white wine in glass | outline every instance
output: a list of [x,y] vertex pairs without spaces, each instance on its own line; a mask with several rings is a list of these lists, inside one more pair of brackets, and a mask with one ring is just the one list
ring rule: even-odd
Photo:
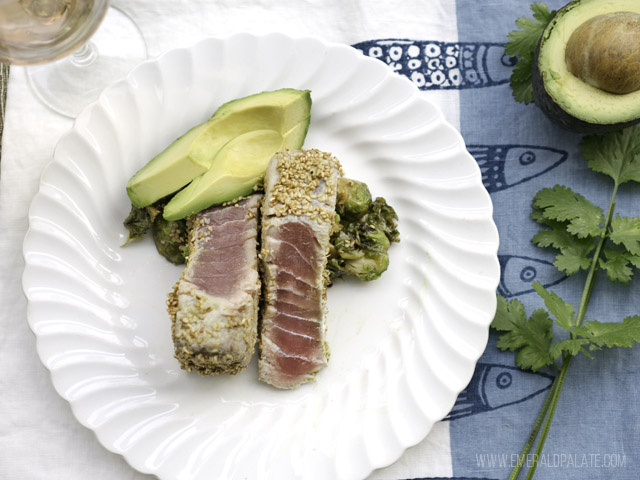
[[123,76],[135,65],[146,58],[146,47],[140,31],[132,20],[120,10],[110,5],[109,0],[0,0],[0,62],[20,66],[25,66],[29,81],[40,100],[57,112],[74,118],[82,108],[95,99],[106,85]]
[[109,6],[108,0],[0,0],[0,62],[21,65],[32,65],[51,61],[65,56],[75,51],[93,35],[103,19]]

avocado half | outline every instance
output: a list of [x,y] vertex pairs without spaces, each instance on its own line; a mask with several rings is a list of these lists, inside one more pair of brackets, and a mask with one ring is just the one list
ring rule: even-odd
[[[613,1],[591,0],[574,0],[558,11],[546,27],[537,48],[532,68],[532,83],[536,104],[550,119],[566,129],[577,132],[597,134],[619,129],[636,124],[640,119],[640,90],[622,94],[610,92],[597,87],[573,74],[569,70],[565,56],[568,44],[573,33],[586,22],[599,16],[615,14],[617,12],[627,12],[634,16],[640,13],[640,0],[617,0]],[[608,39],[594,35],[594,43],[607,41],[616,42],[616,39]],[[633,43],[631,49],[635,55],[639,55],[640,43]],[[630,65],[636,69],[635,75],[640,76],[640,65]],[[588,48],[588,43],[584,43],[584,49]],[[590,55],[586,50],[582,55]]]
[[[194,127],[173,142],[132,176],[127,185],[127,193],[132,204],[137,207],[144,207],[181,189],[191,181],[210,170],[217,155],[226,143],[245,133],[258,130],[275,130],[281,134],[281,148],[299,149],[304,141],[310,121],[311,101],[310,91],[290,88],[283,88],[278,90],[262,92],[229,101],[218,108],[210,119]],[[269,158],[277,151],[270,151]]]

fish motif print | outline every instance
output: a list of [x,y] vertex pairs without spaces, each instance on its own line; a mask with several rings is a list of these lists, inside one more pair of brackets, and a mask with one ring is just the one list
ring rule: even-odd
[[541,146],[506,144],[504,145],[467,145],[467,149],[476,160],[481,170],[483,184],[489,193],[500,191],[528,181],[550,171],[564,162],[568,157],[568,152],[559,149]]
[[504,365],[488,363],[478,363],[473,376],[468,386],[458,397],[451,411],[444,420],[455,420],[477,414],[494,410],[526,401],[549,389],[555,377],[544,373],[524,371],[518,368]]
[[396,72],[407,77],[421,90],[454,89],[464,89],[489,87],[508,83],[516,59],[505,53],[505,43],[446,42],[429,40],[387,39],[376,39],[361,42],[351,45],[365,55],[379,59],[387,64]]
[[500,254],[498,258],[500,265],[501,275],[497,293],[506,298],[533,292],[532,283],[537,281],[547,288],[564,280],[568,277],[559,271],[552,262],[525,256],[509,255]]

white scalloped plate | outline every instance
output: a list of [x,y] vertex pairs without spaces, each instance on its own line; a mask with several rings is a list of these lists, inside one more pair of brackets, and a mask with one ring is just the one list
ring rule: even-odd
[[[36,336],[38,352],[60,395],[69,401],[78,420],[94,431],[105,448],[123,455],[135,469],[166,479],[358,479],[397,460],[406,448],[420,442],[453,405],[458,393],[467,385],[487,341],[499,277],[497,231],[492,219],[492,206],[474,159],[467,152],[459,133],[444,120],[442,114],[405,78],[348,46],[307,38],[295,39],[276,34],[261,37],[243,34],[223,39],[207,39],[190,48],[175,50],[139,66],[124,80],[106,89],[98,101],[80,114],[72,129],[59,142],[32,204],[24,247],[26,266],[22,282],[28,301],[28,321]],[[157,256],[150,238],[121,249],[126,234],[121,224],[130,207],[124,187],[129,177],[151,157],[191,126],[206,120],[225,100],[284,86],[312,90],[312,121],[305,145],[329,151],[341,159],[347,176],[367,181],[374,195],[384,196],[399,214],[402,240],[391,248],[391,269],[373,283],[339,282],[328,291],[328,337],[332,352],[330,364],[313,383],[292,391],[279,391],[257,381],[255,363],[239,375],[204,378],[181,371],[173,354],[165,297],[182,270]]]

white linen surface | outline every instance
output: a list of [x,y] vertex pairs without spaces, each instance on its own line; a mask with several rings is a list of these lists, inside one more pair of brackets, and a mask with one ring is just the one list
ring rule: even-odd
[[[29,204],[37,190],[40,173],[51,157],[57,141],[72,124],[72,120],[49,110],[34,95],[28,83],[24,67],[11,67],[0,169],[0,279],[0,478],[64,480],[113,480],[154,478],[135,471],[119,456],[111,453],[101,446],[91,431],[81,426],[75,419],[67,402],[58,396],[37,356],[35,339],[28,326],[26,318],[27,305],[21,289],[21,277],[24,265],[21,252]],[[457,39],[455,0],[299,0],[295,2],[271,0],[130,0],[113,3],[133,18],[138,25],[146,41],[149,58],[154,58],[170,49],[192,45],[204,37],[226,35],[238,32],[267,33],[276,31],[294,36],[317,36],[329,41],[349,44],[379,38],[430,38],[453,42]],[[439,423],[426,440],[408,451],[396,464],[374,473],[371,477],[379,480],[436,476],[451,476],[448,423]],[[449,122],[459,127],[458,98],[456,91],[424,93],[440,106]],[[113,47],[120,41],[126,49],[126,39],[113,37]]]

